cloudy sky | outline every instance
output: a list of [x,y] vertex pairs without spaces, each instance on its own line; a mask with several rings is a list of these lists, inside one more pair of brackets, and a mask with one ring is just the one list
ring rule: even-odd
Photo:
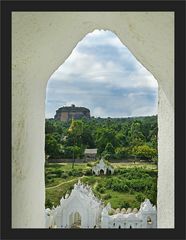
[[118,117],[141,116],[153,115],[157,114],[157,82],[151,74],[144,68],[121,42],[115,34],[109,31],[96,30],[91,33],[87,34],[83,40],[77,44],[77,45],[65,62],[53,74],[48,81],[46,101],[46,118],[53,118],[57,109],[62,106],[68,106],[72,104],[89,108],[91,112],[91,116],[100,117]]

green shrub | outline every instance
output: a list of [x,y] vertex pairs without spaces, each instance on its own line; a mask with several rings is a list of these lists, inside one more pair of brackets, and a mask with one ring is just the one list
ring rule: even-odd
[[134,194],[134,190],[131,188],[129,191],[130,194]]
[[141,193],[137,193],[135,197],[137,201],[141,203],[142,202],[145,200],[145,196]]
[[63,172],[65,173],[61,173],[61,178],[65,178],[64,179],[68,178],[68,176],[69,176],[67,172]]
[[98,192],[96,192],[94,191],[95,196],[99,199],[101,199],[101,194]]
[[120,169],[115,169],[114,171],[114,175],[116,175],[121,174],[122,170]]
[[89,184],[87,185],[92,186],[95,182],[96,180],[92,178],[87,177],[87,180],[86,178],[83,180],[82,180],[84,184]]
[[100,183],[98,183],[97,187],[96,185],[96,189],[99,193],[100,189],[104,186]]
[[47,177],[49,179],[56,178],[57,176],[57,174],[48,174]]
[[112,154],[108,153],[107,153],[103,155],[104,159],[107,160],[111,160],[112,156]]
[[45,204],[45,208],[52,208],[53,204],[50,199],[47,198]]
[[119,159],[126,158],[130,156],[130,148],[128,147],[118,147],[117,146],[115,155],[117,159]]
[[71,185],[69,187],[69,194],[71,191],[74,187],[75,186]]
[[103,187],[99,189],[100,194],[101,193],[105,193],[105,190],[107,190]]
[[56,176],[56,177],[60,177],[62,172],[64,172],[59,169],[57,169],[52,171],[51,170],[51,174],[57,175]]
[[87,167],[92,167],[92,164],[91,163],[87,163]]
[[123,201],[122,206],[121,204],[121,208],[126,208],[126,209],[130,207],[131,207],[131,203],[130,203],[127,201]]
[[79,177],[83,175],[84,174],[80,171],[74,169],[73,171],[72,169],[72,176]]
[[123,186],[123,191],[125,192],[129,192],[129,187],[126,185]]
[[104,200],[107,200],[111,198],[112,196],[109,194],[104,194],[103,197]]
[[91,176],[92,174],[92,170],[90,169],[88,169],[84,171],[84,174],[88,176]]

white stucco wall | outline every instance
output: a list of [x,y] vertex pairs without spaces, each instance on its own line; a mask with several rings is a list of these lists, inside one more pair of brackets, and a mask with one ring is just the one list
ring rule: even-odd
[[45,198],[44,185],[44,129],[46,84],[52,73],[64,62],[78,42],[88,33],[96,29],[112,30],[136,57],[154,76],[158,80],[159,88],[159,166],[158,189],[158,227],[169,228],[174,227],[174,136],[173,128],[174,120],[174,96],[173,92],[174,78],[174,14],[169,12],[72,12],[14,12],[12,15],[12,228],[21,228],[44,227],[44,202]]

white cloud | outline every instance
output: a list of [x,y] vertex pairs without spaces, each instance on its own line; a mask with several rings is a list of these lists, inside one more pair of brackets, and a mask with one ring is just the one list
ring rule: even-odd
[[78,53],[75,57],[71,58],[69,62],[67,58],[67,61],[52,75],[51,80],[60,81],[75,81],[74,76],[75,75],[83,76],[83,79],[87,82],[91,81],[103,83],[107,83],[114,87],[144,87],[157,88],[157,82],[154,78],[148,71],[143,69],[143,67],[138,67],[138,69],[134,72],[129,73],[122,69],[122,66],[119,66],[111,60],[107,62],[97,62],[96,57],[86,54]]
[[[84,106],[90,108],[92,115],[99,116],[114,116],[119,117],[123,116],[156,114],[157,110],[156,104],[157,100],[157,82],[154,78],[135,58],[114,34],[109,31],[103,31],[95,30],[94,32],[89,34],[78,44],[64,64],[59,67],[50,78],[47,88],[46,111],[46,116],[51,118],[55,114],[55,110],[63,105],[70,105],[74,103],[80,106]],[[112,106],[114,103],[114,109]]]
[[93,116],[98,117],[108,115],[105,113],[105,109],[101,107],[95,107],[94,109],[93,107],[92,114]]

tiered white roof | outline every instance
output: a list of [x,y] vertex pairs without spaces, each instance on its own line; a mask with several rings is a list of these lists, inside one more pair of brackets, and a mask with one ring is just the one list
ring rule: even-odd
[[74,198],[78,198],[80,200],[87,203],[85,204],[90,206],[89,207],[93,208],[96,207],[100,207],[98,206],[102,205],[102,201],[97,198],[92,191],[91,187],[82,183],[81,182],[79,179],[77,184],[74,184],[74,187],[71,192],[70,195],[65,194],[65,198],[62,197],[60,201],[60,205],[63,206],[72,199]]
[[92,169],[93,172],[97,175],[99,175],[101,169],[102,170],[104,171],[104,174],[106,174],[107,169],[111,171],[112,174],[114,171],[114,169],[110,166],[106,164],[102,158],[101,158],[99,162],[99,163],[96,164]]
[[156,212],[156,207],[152,205],[149,199],[145,199],[145,200],[142,204],[141,202],[140,211],[147,212],[153,212],[151,213]]

